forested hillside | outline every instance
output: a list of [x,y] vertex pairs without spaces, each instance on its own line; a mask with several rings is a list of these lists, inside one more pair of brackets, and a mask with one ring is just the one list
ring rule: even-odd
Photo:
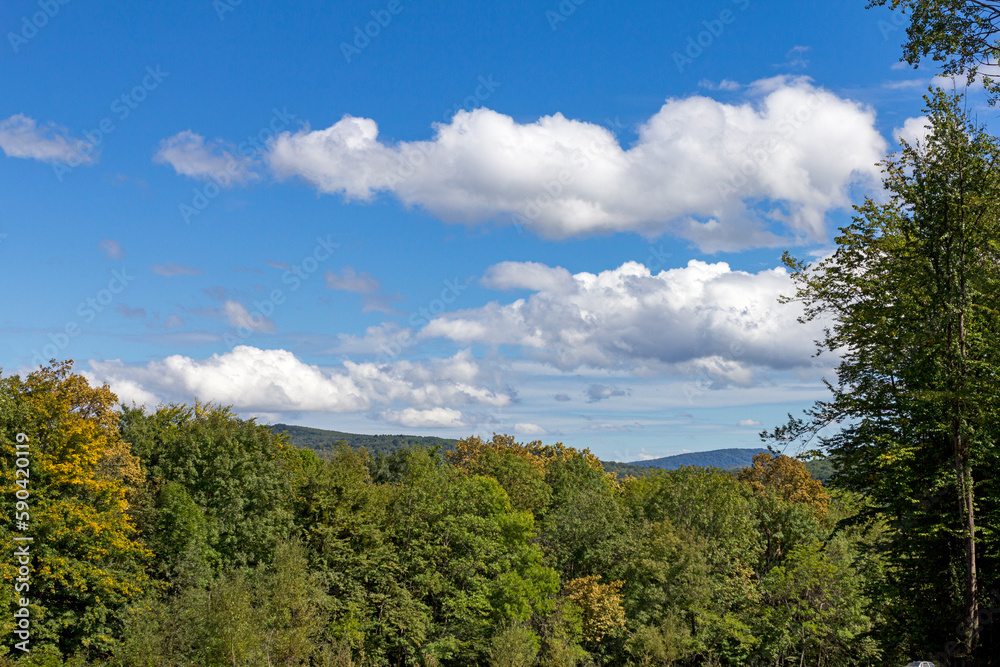
[[[278,423],[268,426],[275,434],[287,434],[290,444],[312,450],[323,458],[331,457],[341,442],[355,449],[365,448],[371,455],[388,454],[403,448],[418,446],[427,448],[437,447],[446,452],[454,449],[459,441],[428,436],[394,435],[364,435]],[[726,449],[684,454],[628,463],[609,461],[600,461],[604,469],[622,476],[642,477],[661,469],[671,470],[684,466],[712,467],[729,471],[737,471],[752,465],[753,457],[767,449]],[[806,468],[814,478],[825,481],[832,476],[832,466],[826,459],[805,461]]]
[[715,467],[724,470],[739,469],[752,465],[753,457],[762,452],[766,452],[766,449],[756,448],[758,449],[723,449],[704,452],[693,452],[647,460],[630,462],[630,466],[651,467],[670,470],[685,466]]
[[658,472],[660,469],[638,466],[628,463],[601,461],[604,471],[616,474],[620,477],[630,476],[637,477],[643,477]]
[[[338,448],[338,443],[344,443],[355,449],[363,448],[373,455],[387,455],[400,449],[417,446],[427,448],[438,447],[445,452],[453,450],[459,441],[429,436],[395,435],[374,435],[356,434],[323,429],[283,424],[279,423],[268,426],[276,434],[287,434],[290,444],[315,451],[321,458],[330,458]],[[644,462],[626,463],[602,461],[604,469],[621,475],[644,476],[653,472],[655,468],[669,466],[643,466]],[[686,465],[712,466],[712,452],[706,452],[701,463],[693,462]],[[740,465],[732,466],[716,466],[728,468],[742,468],[749,464],[751,457],[740,459]],[[668,457],[663,462],[674,457]]]
[[426,436],[398,435],[366,435],[278,423],[268,427],[276,434],[287,433],[289,441],[296,446],[311,449],[321,456],[330,456],[337,448],[337,444],[343,442],[355,449],[363,447],[371,454],[388,454],[402,448],[413,447],[439,447],[444,451],[453,450],[457,444],[457,440]]
[[[624,464],[604,463],[606,469],[639,476],[655,470],[672,470],[687,466],[693,466],[730,471],[738,471],[753,465],[754,458],[759,454],[766,453],[768,449],[725,449],[702,452],[695,452]],[[805,468],[814,479],[825,482],[833,476],[833,465],[826,457],[816,456],[804,462]]]

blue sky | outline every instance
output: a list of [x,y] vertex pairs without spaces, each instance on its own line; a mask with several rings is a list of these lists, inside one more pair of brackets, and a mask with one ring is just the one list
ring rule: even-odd
[[897,130],[915,137],[930,72],[899,66],[901,21],[864,3],[522,1],[513,3],[200,1],[166,5],[37,1],[3,3],[0,57],[0,273],[7,287],[0,296],[0,368],[21,374],[51,357],[75,359],[76,368],[131,402],[214,400],[261,419],[359,432],[439,434],[450,437],[499,432],[591,449],[605,459],[632,460],[721,447],[758,446],[757,432],[818,399],[835,360],[810,357],[817,328],[797,324],[795,307],[776,304],[791,283],[779,267],[782,249],[801,257],[822,256],[853,204],[879,194],[877,160],[894,147]]

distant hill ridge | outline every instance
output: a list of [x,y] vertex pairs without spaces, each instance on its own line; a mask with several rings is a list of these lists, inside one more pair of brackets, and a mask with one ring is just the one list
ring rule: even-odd
[[725,470],[740,469],[752,465],[753,456],[769,450],[760,448],[743,449],[732,448],[700,452],[693,452],[648,460],[628,462],[633,466],[658,468],[672,470],[684,466],[714,467]]

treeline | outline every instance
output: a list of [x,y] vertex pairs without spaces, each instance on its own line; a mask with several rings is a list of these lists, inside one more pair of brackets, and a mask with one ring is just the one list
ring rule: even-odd
[[[658,665],[893,664],[897,657],[880,650],[879,633],[889,631],[885,609],[874,605],[867,593],[887,576],[872,547],[879,534],[833,528],[858,510],[858,497],[829,492],[794,459],[763,454],[739,476],[708,469],[684,468],[636,479],[607,474],[590,452],[497,436],[488,442],[468,437],[449,453],[417,447],[373,456],[343,445],[327,460],[224,408],[202,405],[119,410],[108,387],[93,387],[65,363],[0,380],[0,435],[3,457],[3,595],[1,623],[5,651],[17,665],[219,666],[224,665]],[[31,450],[27,527],[15,525],[17,434],[27,437]],[[30,590],[15,594],[14,536],[32,536]],[[20,596],[28,600],[31,652],[25,656],[13,647]]]
[[[276,434],[286,433],[292,445],[313,450],[322,458],[330,458],[341,443],[349,444],[354,450],[363,448],[370,454],[389,454],[399,449],[411,447],[438,448],[443,452],[453,451],[460,441],[430,436],[382,435],[356,434],[323,429],[282,424],[268,426]],[[712,467],[735,472],[749,465],[753,454],[767,450],[728,449],[677,455],[654,460],[628,463],[612,461],[601,461],[604,470],[623,476],[642,477],[662,469],[674,469],[684,465],[689,466]],[[814,478],[825,482],[833,475],[832,463],[823,456],[805,462],[806,468]]]

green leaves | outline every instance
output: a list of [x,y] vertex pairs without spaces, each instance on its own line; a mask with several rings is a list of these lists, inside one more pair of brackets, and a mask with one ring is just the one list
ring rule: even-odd
[[844,540],[839,539],[825,545],[815,542],[802,544],[793,548],[785,562],[769,572],[762,585],[766,606],[760,629],[766,653],[780,661],[790,656],[804,656],[807,661],[842,665],[867,664],[879,655],[875,643],[865,636],[870,629],[870,618],[865,614],[866,601],[861,590],[861,581],[851,568],[852,553]]
[[169,481],[181,485],[206,518],[211,547],[219,554],[218,566],[224,568],[268,562],[277,544],[291,534],[292,525],[291,490],[294,476],[302,464],[299,455],[268,429],[249,420],[239,419],[226,408],[197,405],[193,407],[166,406],[147,416],[136,409],[124,409],[122,437],[132,443],[148,473],[151,484],[146,492],[156,497],[160,494],[159,485]]
[[[1000,28],[1000,3],[989,0],[871,0],[867,7],[887,6],[904,14],[909,18],[902,59],[915,66],[928,57],[940,64],[944,75],[966,75],[970,84],[979,72],[979,66],[994,64],[1000,59],[1000,44],[997,39]],[[987,86],[996,95],[997,90],[987,78]]]

